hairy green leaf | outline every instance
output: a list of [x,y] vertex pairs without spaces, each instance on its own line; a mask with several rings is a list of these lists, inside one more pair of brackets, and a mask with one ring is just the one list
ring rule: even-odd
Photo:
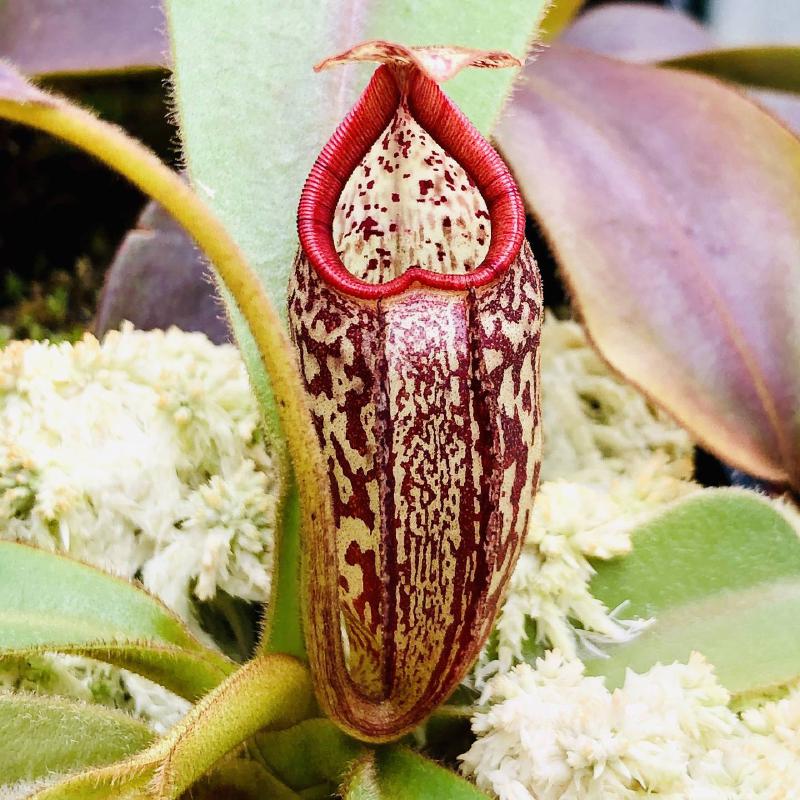
[[71,777],[36,794],[32,800],[93,800],[97,798],[150,798],[154,800],[173,800],[179,797],[226,755],[262,729],[288,727],[309,716],[314,706],[310,677],[306,669],[293,658],[269,654],[250,661],[194,706],[184,719],[146,750],[125,761]]
[[766,479],[800,484],[800,313],[800,139],[736,91],[712,79],[682,71],[619,62],[556,43],[529,66],[497,134],[502,151],[512,164],[530,209],[543,225],[591,338],[609,364],[665,408],[723,461]]
[[344,800],[427,800],[431,798],[446,798],[450,800],[486,800],[486,795],[454,772],[439,765],[404,746],[393,745],[384,747],[358,761],[355,765],[345,784]]
[[5,649],[42,645],[86,643],[99,640],[130,639],[152,639],[197,650],[202,646],[191,636],[179,619],[157,600],[129,582],[115,577],[65,556],[48,552],[18,543],[0,541],[0,643]]
[[[175,646],[165,645],[149,640],[140,641],[87,643],[83,645],[41,645],[35,648],[25,648],[22,653],[56,650],[62,653],[80,655],[109,663],[135,672],[163,686],[178,695],[192,701],[199,699],[218,685],[237,668],[237,664],[216,651],[206,648],[197,651]],[[21,655],[20,651],[13,653],[0,652],[0,661]]]
[[45,697],[22,693],[0,693],[0,784],[39,780],[57,774],[104,765],[128,756],[148,746],[154,737],[153,732],[144,724],[123,713],[105,708],[53,697]]
[[301,796],[284,785],[256,761],[236,759],[223,762],[193,787],[191,793],[192,800],[265,800],[301,800]]
[[16,657],[27,652],[49,650],[80,654],[108,661],[138,672],[190,699],[195,699],[212,688],[235,669],[233,663],[198,642],[175,615],[156,599],[137,586],[66,557],[12,542],[0,542],[0,657]]
[[626,667],[642,672],[658,662],[685,661],[693,650],[703,653],[715,666],[721,682],[734,693],[760,691],[785,684],[800,675],[800,541],[795,514],[757,494],[734,488],[702,491],[669,507],[634,532],[632,553],[611,561],[594,563],[597,570],[590,591],[612,609],[624,603],[622,614],[626,617],[655,618],[655,623],[631,643],[609,647],[610,658],[590,660],[588,671],[607,676],[611,685],[621,685]]
[[6,0],[0,3],[0,57],[12,61],[24,72],[37,75],[102,73],[161,68],[165,65],[164,17],[160,2],[142,2],[138,0],[72,0],[68,3],[58,0]]
[[378,785],[373,753],[368,753],[352,764],[348,774],[343,782],[341,794],[343,800],[384,800]]

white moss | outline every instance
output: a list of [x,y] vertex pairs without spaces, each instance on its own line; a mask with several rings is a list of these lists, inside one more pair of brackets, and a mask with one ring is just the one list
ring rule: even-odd
[[607,690],[602,679],[583,675],[583,665],[552,651],[533,666],[522,664],[488,682],[481,701],[484,707],[473,716],[472,726],[477,738],[470,750],[461,757],[463,772],[474,777],[478,785],[503,800],[625,800],[656,795],[674,800],[776,800],[796,796],[800,782],[800,729],[797,724],[800,713],[800,698],[796,695],[740,717],[729,708],[730,694],[717,682],[711,666],[699,655],[694,653],[687,664],[657,665],[641,676],[629,671],[622,687],[612,692]]
[[[100,343],[89,335],[76,345],[14,342],[0,353],[0,529],[3,537],[29,542],[48,549],[59,550],[126,577],[142,574],[146,585],[187,618],[190,587],[198,599],[212,598],[218,587],[245,600],[265,600],[269,595],[278,477],[258,426],[258,413],[241,359],[233,346],[214,346],[205,336],[177,331],[143,333],[126,326]],[[180,570],[163,569],[161,559]]]
[[[211,598],[219,588],[238,598],[263,601],[269,596],[278,476],[258,427],[258,412],[237,350],[213,345],[203,336],[176,331],[143,333],[126,326],[99,343],[89,335],[79,344],[13,343],[0,353],[0,534],[73,555],[127,577],[137,576],[191,625],[193,600]],[[629,530],[645,513],[697,487],[685,480],[691,472],[692,446],[686,434],[652,408],[637,391],[613,377],[587,344],[579,325],[547,317],[542,340],[542,374],[545,438],[543,477],[529,536],[496,629],[497,660],[481,662],[485,674],[508,667],[521,656],[527,622],[534,619],[539,642],[559,646],[567,655],[634,635],[640,624],[615,615],[589,594],[590,558],[611,558],[630,549]],[[174,719],[181,702],[135,677],[80,659],[66,663],[50,656],[36,665],[42,682],[63,693],[83,696],[86,692],[162,726]]]

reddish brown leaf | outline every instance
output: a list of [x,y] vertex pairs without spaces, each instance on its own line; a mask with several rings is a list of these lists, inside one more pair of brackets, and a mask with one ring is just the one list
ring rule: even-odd
[[800,140],[745,98],[716,81],[690,73],[622,63],[561,45],[553,47],[530,66],[497,133],[498,143],[515,170],[530,207],[545,228],[594,341],[609,363],[665,407],[722,459],[763,478],[800,484],[800,417],[797,400],[800,389]]
[[714,40],[706,29],[686,14],[639,3],[614,3],[591,10],[581,16],[561,35],[560,42],[601,54],[635,62],[660,61],[715,47]]
[[9,0],[0,4],[0,57],[12,61],[24,72],[30,74],[69,74],[93,72],[109,72],[158,68],[165,65],[166,41],[164,34],[165,23],[161,3],[154,0]]

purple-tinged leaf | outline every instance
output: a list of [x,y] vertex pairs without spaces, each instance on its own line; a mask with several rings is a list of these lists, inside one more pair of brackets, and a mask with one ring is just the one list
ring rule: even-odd
[[635,62],[648,62],[680,57],[685,54],[714,48],[714,40],[706,29],[686,14],[639,3],[613,3],[589,11],[580,17],[560,36],[560,42],[601,54]]
[[593,340],[610,364],[665,408],[723,460],[762,478],[800,485],[800,320],[800,139],[735,91],[713,80],[685,72],[622,63],[561,45],[554,46],[529,67],[497,132],[498,143],[514,169],[530,208],[544,226]]
[[212,281],[207,263],[188,234],[157,203],[151,202],[144,210],[136,227],[126,235],[108,271],[99,302],[94,328],[98,336],[118,327],[125,320],[129,320],[138,328],[145,330],[175,326],[187,331],[201,331],[216,343],[230,341],[230,334],[224,308]]
[[748,93],[761,105],[777,117],[796,134],[800,136],[800,95],[787,93],[763,90],[753,90]]
[[769,90],[751,89],[748,94],[795,131],[800,131],[800,97],[780,89],[797,91],[800,83],[800,47],[757,47],[715,51],[716,44],[709,31],[685,13],[636,3],[616,3],[594,9],[579,18],[559,39],[562,43],[634,63],[657,63],[705,73],[750,86],[767,86]]
[[167,45],[164,30],[165,24],[161,3],[155,0],[7,0],[0,4],[0,57],[13,61],[24,73],[37,75],[99,73],[161,68],[166,64]]

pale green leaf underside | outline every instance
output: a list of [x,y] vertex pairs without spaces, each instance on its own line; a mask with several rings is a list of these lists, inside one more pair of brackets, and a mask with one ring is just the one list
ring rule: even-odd
[[104,708],[51,697],[42,697],[26,694],[0,694],[0,785],[33,780],[80,769],[105,765],[131,755],[149,745],[155,735],[146,725],[120,712]]
[[757,691],[786,683],[800,675],[800,540],[788,517],[777,506],[755,493],[726,489],[705,491],[678,503],[635,532],[633,552],[625,557],[595,564],[598,572],[591,584],[592,593],[613,609],[627,600],[623,617],[655,617],[656,622],[634,642],[608,649],[612,657],[588,661],[588,672],[608,676],[610,685],[621,684],[626,666],[642,672],[657,662],[685,661],[693,650],[701,652],[714,664],[721,682],[735,693]]

